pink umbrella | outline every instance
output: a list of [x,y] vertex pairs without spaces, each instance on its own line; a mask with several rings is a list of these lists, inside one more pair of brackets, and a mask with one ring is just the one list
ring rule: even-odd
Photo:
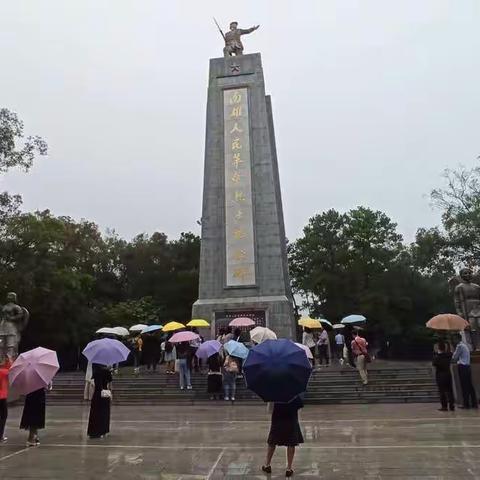
[[229,326],[234,327],[247,327],[255,325],[255,322],[249,318],[245,317],[237,317],[229,323]]
[[183,331],[181,332],[176,333],[170,338],[169,342],[172,343],[176,343],[187,342],[198,339],[199,335],[193,332],[189,331]]
[[59,369],[59,365],[56,352],[42,347],[39,347],[21,354],[17,358],[11,367],[9,373],[9,377],[10,385],[19,393],[24,395],[48,386]]
[[313,356],[311,350],[306,346],[300,343],[294,342],[295,344],[296,345],[304,350],[307,356],[307,358],[312,359],[313,359]]

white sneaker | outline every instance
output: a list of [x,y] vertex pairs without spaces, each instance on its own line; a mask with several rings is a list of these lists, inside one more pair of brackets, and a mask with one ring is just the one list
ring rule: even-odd
[[235,401],[235,397],[231,397],[231,399],[230,399],[232,402]]
[[186,389],[191,390],[192,388],[192,386],[190,385],[186,387],[188,388]]
[[229,401],[230,399],[227,395],[224,399],[225,401]]
[[4,438],[3,436],[0,440],[1,443],[6,443],[8,439],[8,438],[4,436]]
[[184,387],[182,386],[179,388],[182,390],[184,390]]

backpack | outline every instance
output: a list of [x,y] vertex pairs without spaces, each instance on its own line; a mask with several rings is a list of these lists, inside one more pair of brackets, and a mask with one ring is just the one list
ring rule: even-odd
[[239,371],[237,362],[235,360],[228,356],[225,361],[224,364],[224,368],[226,372],[231,373],[238,373],[238,371]]

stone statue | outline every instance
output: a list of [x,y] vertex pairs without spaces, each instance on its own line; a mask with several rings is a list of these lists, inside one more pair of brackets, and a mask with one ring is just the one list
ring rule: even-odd
[[29,312],[24,308],[18,305],[17,304],[17,295],[13,292],[9,292],[7,295],[7,304],[2,307],[1,314],[2,318],[0,324],[0,351],[3,355],[7,355],[12,359],[18,355],[18,347],[21,337],[21,333],[28,323],[29,317]]
[[457,314],[469,322],[470,326],[471,347],[476,351],[480,346],[479,338],[480,322],[480,286],[471,282],[473,274],[472,270],[468,268],[464,268],[460,270],[460,276],[461,282],[454,288],[454,301]]
[[238,29],[238,22],[230,22],[230,31],[224,34],[220,28],[219,29],[223,37],[225,42],[225,46],[223,50],[225,57],[243,55],[243,45],[241,41],[241,36],[247,34],[251,33],[259,28],[259,25],[257,25],[248,29]]

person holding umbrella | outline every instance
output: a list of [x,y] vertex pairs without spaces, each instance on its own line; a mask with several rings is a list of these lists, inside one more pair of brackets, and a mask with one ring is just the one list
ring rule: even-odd
[[287,450],[287,458],[286,477],[292,477],[294,472],[292,467],[295,453],[296,446],[304,442],[298,419],[298,410],[304,406],[301,396],[297,396],[291,401],[287,403],[274,403],[272,413],[270,430],[267,441],[268,446],[265,465],[262,466],[262,471],[269,474],[272,472],[271,465],[271,461],[277,446],[286,446]]
[[266,402],[273,402],[273,407],[270,430],[267,442],[268,446],[265,465],[261,466],[264,473],[271,473],[271,460],[278,445],[287,446],[287,460],[286,477],[294,476],[292,467],[296,446],[304,442],[298,420],[298,410],[303,407],[302,395],[306,390],[312,369],[304,349],[300,347],[290,340],[281,339],[279,340],[268,340],[252,348],[244,366],[247,387],[258,395]]
[[117,340],[105,338],[90,342],[85,348],[82,353],[92,364],[92,376],[95,387],[91,403],[87,433],[90,438],[99,438],[109,433],[110,421],[110,404],[112,396],[111,387],[112,375],[110,366],[124,361],[128,358],[130,351],[125,345]]
[[18,393],[26,395],[23,411],[20,424],[20,429],[24,429],[29,431],[27,443],[27,447],[39,445],[38,430],[45,428],[46,389],[51,389],[51,382],[59,368],[58,360],[56,352],[42,347],[39,347],[19,355],[11,367],[9,373],[9,378],[10,384]]
[[91,403],[87,433],[89,438],[93,439],[102,437],[109,433],[110,427],[111,388],[112,376],[111,369],[100,364],[92,363],[92,377],[95,387]]

